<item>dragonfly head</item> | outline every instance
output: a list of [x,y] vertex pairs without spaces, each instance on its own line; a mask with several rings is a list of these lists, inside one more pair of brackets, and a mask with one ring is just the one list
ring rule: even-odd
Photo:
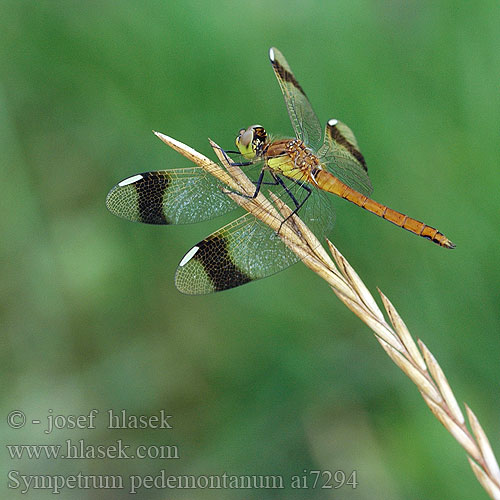
[[264,146],[267,142],[267,134],[264,128],[260,125],[253,125],[245,129],[241,129],[238,136],[236,138],[236,145],[241,154],[247,159],[251,160],[262,155]]

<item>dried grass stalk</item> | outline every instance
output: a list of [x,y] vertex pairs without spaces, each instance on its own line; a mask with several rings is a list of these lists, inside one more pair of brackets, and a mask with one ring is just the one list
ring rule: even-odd
[[[320,244],[315,236],[295,214],[290,218],[291,211],[282,200],[271,194],[274,205],[261,193],[254,199],[248,199],[233,193],[227,193],[235,202],[277,231],[283,240],[302,260],[306,265],[325,280],[342,302],[372,329],[377,339],[394,363],[409,377],[419,390],[424,400],[436,417],[467,453],[469,462],[477,479],[492,499],[500,500],[500,470],[488,440],[474,413],[466,406],[467,417],[472,433],[467,428],[463,414],[442,369],[428,348],[419,340],[417,345],[402,319],[386,296],[379,290],[390,324],[385,318],[372,295],[352,267],[329,240],[328,245],[336,265]],[[225,169],[189,147],[165,135],[154,132],[162,141],[216,177],[231,190],[251,194],[255,187],[239,168],[229,165],[219,147],[211,141],[211,145]]]

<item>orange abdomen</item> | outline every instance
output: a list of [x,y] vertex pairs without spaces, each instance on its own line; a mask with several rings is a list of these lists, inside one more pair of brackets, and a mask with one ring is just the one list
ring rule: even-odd
[[421,222],[407,216],[375,201],[365,196],[351,188],[342,182],[332,174],[323,170],[315,172],[313,183],[315,182],[319,187],[324,190],[337,195],[400,227],[432,241],[440,246],[451,249],[456,247],[452,242],[436,229]]

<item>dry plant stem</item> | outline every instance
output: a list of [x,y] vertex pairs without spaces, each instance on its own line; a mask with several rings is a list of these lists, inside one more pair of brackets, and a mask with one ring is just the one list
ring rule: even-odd
[[[418,339],[418,346],[397,311],[384,294],[379,290],[390,324],[386,319],[370,293],[355,271],[330,241],[328,242],[335,264],[314,235],[296,215],[290,216],[292,212],[286,204],[271,193],[273,204],[261,193],[253,200],[228,192],[229,196],[238,204],[278,232],[286,245],[299,256],[306,265],[325,280],[342,302],[373,330],[378,341],[389,356],[417,387],[426,403],[436,417],[467,453],[469,462],[476,477],[490,497],[495,500],[500,500],[500,470],[487,437],[473,412],[466,406],[467,419],[472,432],[468,430],[465,419],[442,369],[428,348]],[[154,132],[162,141],[216,177],[232,191],[253,194],[255,187],[239,168],[229,164],[218,146],[210,140],[214,150],[225,169],[189,147],[165,135]]]

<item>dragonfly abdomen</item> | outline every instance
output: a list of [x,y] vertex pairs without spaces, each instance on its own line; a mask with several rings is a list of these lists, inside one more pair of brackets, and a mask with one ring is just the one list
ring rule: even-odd
[[320,188],[331,193],[335,194],[388,221],[419,236],[421,236],[443,247],[452,249],[456,246],[444,235],[434,228],[426,224],[394,210],[371,199],[351,188],[330,173],[320,169],[315,175],[315,181]]

